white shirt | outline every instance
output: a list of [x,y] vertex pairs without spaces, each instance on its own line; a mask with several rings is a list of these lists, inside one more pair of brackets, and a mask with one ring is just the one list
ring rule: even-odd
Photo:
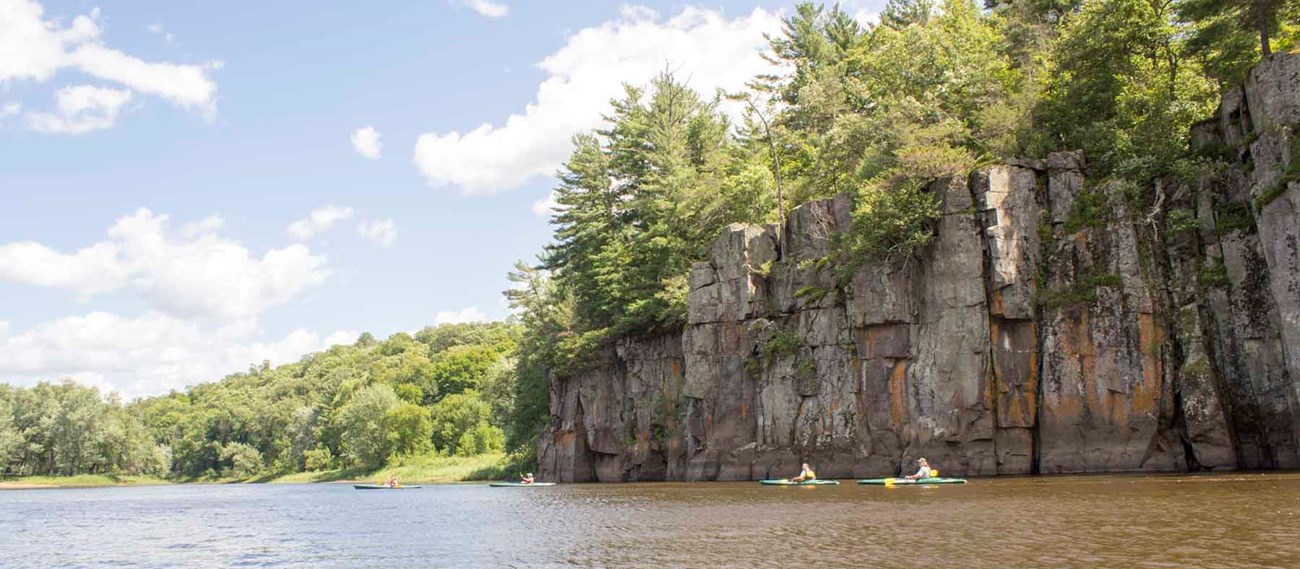
[[932,470],[928,465],[920,467],[915,476],[919,478],[928,478],[932,477]]

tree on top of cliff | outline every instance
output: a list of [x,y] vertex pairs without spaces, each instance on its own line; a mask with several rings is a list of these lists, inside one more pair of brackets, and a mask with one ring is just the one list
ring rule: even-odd
[[561,293],[573,299],[577,330],[583,332],[607,329],[634,331],[676,326],[685,320],[683,276],[694,259],[700,258],[721,227],[733,221],[759,221],[762,214],[751,205],[768,203],[761,195],[771,191],[745,164],[755,164],[730,131],[728,120],[717,111],[717,100],[706,100],[665,73],[644,89],[628,85],[623,98],[611,102],[610,128],[575,136],[575,151],[560,173],[555,198],[560,207],[553,219],[556,242],[547,248],[544,261]]
[[1296,19],[1300,14],[1300,3],[1293,0],[1180,0],[1176,6],[1176,14],[1182,21],[1193,24],[1193,32],[1187,43],[1187,52],[1202,59],[1207,71],[1225,85],[1240,82],[1249,67],[1273,52],[1274,48],[1289,49],[1295,45],[1300,28],[1296,27]]

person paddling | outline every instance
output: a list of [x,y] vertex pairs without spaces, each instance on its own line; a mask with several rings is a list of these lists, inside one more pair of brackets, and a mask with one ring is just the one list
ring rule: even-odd
[[815,473],[808,463],[802,463],[801,473],[791,480],[795,482],[802,482],[811,481],[816,479]]
[[934,476],[933,471],[925,458],[920,458],[918,461],[918,470],[915,474],[904,477],[909,480],[913,480],[925,478],[930,478]]
[[533,484],[535,480],[532,473],[526,473],[521,476],[520,481],[523,484]]
[[399,485],[398,481],[395,475],[390,475],[390,479],[388,481],[387,485],[391,488],[397,488]]

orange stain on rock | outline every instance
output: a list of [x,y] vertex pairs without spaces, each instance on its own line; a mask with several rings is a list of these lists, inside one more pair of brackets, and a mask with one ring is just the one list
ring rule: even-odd
[[896,430],[901,429],[903,424],[908,420],[906,400],[906,380],[907,360],[899,360],[894,363],[889,380],[889,388],[891,408],[891,419]]

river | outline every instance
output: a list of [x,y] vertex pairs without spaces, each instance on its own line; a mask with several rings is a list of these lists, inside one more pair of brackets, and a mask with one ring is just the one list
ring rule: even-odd
[[753,483],[590,484],[516,489],[468,485],[429,486],[405,491],[357,491],[343,484],[263,485],[188,485],[0,492],[0,566],[9,569],[62,567],[167,568],[262,567],[342,568],[509,567],[898,567],[935,569],[954,567],[1300,567],[1300,473],[1232,474],[1185,476],[1101,476],[977,479],[964,486],[883,488],[846,483],[836,487],[766,487]]

